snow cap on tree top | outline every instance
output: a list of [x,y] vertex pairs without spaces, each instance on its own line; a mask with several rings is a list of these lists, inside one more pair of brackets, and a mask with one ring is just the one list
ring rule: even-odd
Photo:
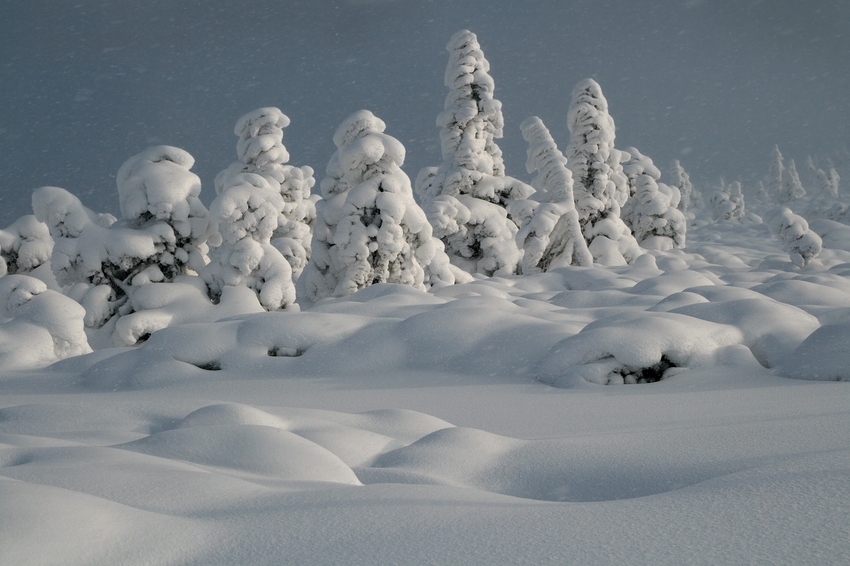
[[371,111],[365,110],[359,110],[345,119],[336,131],[333,138],[336,147],[341,148],[347,145],[365,133],[372,132],[382,133],[386,128],[386,124],[379,118],[374,115]]
[[237,155],[243,163],[251,163],[261,168],[269,165],[285,163],[289,160],[289,155],[282,143],[283,129],[290,124],[290,119],[276,107],[267,107],[254,110],[242,116],[236,123],[234,130],[235,135],[240,136],[237,145]]
[[155,146],[143,151],[127,160],[119,169],[116,179],[122,216],[129,220],[137,219],[149,214],[158,219],[172,219],[183,220],[189,216],[190,211],[186,203],[187,199],[198,196],[201,189],[200,178],[189,170],[194,163],[194,159],[187,151],[171,146]]

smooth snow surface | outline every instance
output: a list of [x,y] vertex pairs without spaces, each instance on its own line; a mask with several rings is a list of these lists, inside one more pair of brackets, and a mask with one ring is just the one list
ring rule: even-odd
[[[189,285],[179,283],[154,311],[177,320],[136,348],[105,348],[43,367],[37,352],[71,342],[82,316],[32,278],[6,278],[0,332],[0,564],[631,564],[840,564],[850,560],[850,227],[817,220],[810,225],[824,238],[823,252],[803,268],[796,267],[765,225],[720,223],[690,229],[687,248],[647,253],[623,267],[565,267],[534,275],[484,279],[425,292],[404,285],[376,284],[345,298],[321,300],[301,311],[267,312],[236,294],[192,317]],[[69,330],[51,337],[53,312]]]

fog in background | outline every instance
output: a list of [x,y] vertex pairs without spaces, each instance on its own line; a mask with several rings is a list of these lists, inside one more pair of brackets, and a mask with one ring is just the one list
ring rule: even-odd
[[114,176],[123,161],[150,145],[170,144],[191,152],[204,185],[203,200],[212,200],[214,175],[235,159],[234,123],[242,114],[261,106],[279,106],[293,121],[283,137],[294,165],[312,165],[319,180],[334,149],[331,138],[341,120],[361,107],[374,111],[408,150],[404,170],[414,179],[421,167],[440,164],[439,132],[434,122],[447,92],[443,82],[449,37],[464,27],[476,33],[489,62],[507,124],[501,145],[509,174],[525,180],[525,144],[517,127],[526,116],[540,115],[562,148],[567,144],[566,114],[573,85],[588,76],[601,83],[617,126],[617,147],[634,145],[666,171],[673,159],[679,159],[699,185],[724,178],[751,183],[767,171],[772,147],[778,143],[787,158],[823,157],[850,144],[850,3],[845,0],[689,0],[646,2],[627,0],[328,0],[231,2],[154,0],[118,1],[0,0],[0,227],[29,212],[30,192],[40,185],[58,185],[70,190],[96,211],[118,212]]

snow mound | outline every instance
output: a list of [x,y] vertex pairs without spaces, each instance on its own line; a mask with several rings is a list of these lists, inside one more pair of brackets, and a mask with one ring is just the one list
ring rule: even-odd
[[360,483],[350,468],[330,451],[293,433],[274,427],[241,424],[231,425],[196,426],[164,431],[139,440],[121,445],[124,449],[164,458],[180,460],[202,465],[267,476],[290,481],[309,481],[334,482],[355,485]]
[[567,338],[555,345],[539,364],[538,379],[558,387],[575,387],[584,381],[600,384],[633,383],[649,383],[671,375],[675,368],[698,366],[729,359],[746,364],[747,357],[738,350],[729,348],[743,343],[743,334],[736,327],[705,321],[674,313],[639,313],[627,312],[608,317],[589,324],[579,334]]
[[843,323],[823,326],[817,329],[796,348],[788,357],[787,361],[778,368],[778,375],[799,379],[830,381],[850,381],[850,329],[850,323]]

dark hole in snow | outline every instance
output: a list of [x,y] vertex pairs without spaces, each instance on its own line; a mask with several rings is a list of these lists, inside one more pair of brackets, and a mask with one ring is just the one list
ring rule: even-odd
[[203,363],[199,363],[193,364],[200,369],[208,371],[217,371],[221,370],[221,365],[219,361],[215,360]]
[[151,333],[145,333],[141,335],[140,335],[137,341],[137,343],[141,343],[145,342],[151,337]]
[[281,346],[274,346],[268,350],[268,355],[272,357],[299,357],[307,350],[299,348],[293,348]]
[[640,369],[633,373],[629,374],[623,376],[625,384],[644,384],[657,382],[661,380],[665,371],[673,367],[676,367],[670,359],[662,354],[660,361],[652,366]]

